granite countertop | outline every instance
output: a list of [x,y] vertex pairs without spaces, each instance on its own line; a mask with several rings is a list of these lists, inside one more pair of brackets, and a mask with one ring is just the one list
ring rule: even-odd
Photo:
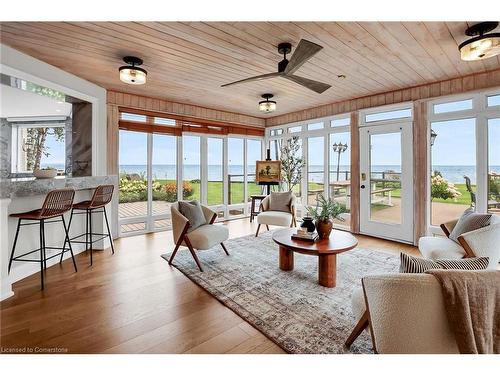
[[64,188],[73,188],[76,190],[83,190],[96,188],[98,185],[105,184],[110,184],[117,185],[118,181],[118,178],[115,174],[110,176],[100,176],[72,177],[58,176],[51,179],[38,179],[34,177],[8,178],[0,178],[0,199],[10,198],[43,195],[47,194],[50,190]]

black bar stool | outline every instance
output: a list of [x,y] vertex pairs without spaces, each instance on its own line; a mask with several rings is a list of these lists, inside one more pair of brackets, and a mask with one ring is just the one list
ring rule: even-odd
[[[64,213],[68,212],[72,207],[75,191],[72,189],[57,189],[49,192],[46,197],[41,209],[20,213],[11,214],[10,217],[18,217],[18,223],[8,267],[9,274],[11,267],[13,261],[40,262],[41,284],[41,289],[44,290],[44,271],[47,267],[47,260],[59,256],[59,253],[47,257],[46,250],[61,250],[61,255],[64,254],[66,243],[69,239],[68,228],[65,222]],[[14,257],[15,250],[21,226],[32,225],[37,225],[38,223],[40,227],[40,248],[34,250]],[[57,222],[62,221],[65,233],[65,241],[62,248],[45,246],[45,224]],[[27,259],[26,257],[38,251],[40,251],[40,259]],[[77,268],[73,252],[70,243],[69,248],[73,262],[75,272],[77,272]],[[52,220],[57,218],[61,219]],[[27,223],[22,222],[27,221]]]
[[[95,190],[91,199],[77,203],[72,206],[71,215],[69,225],[70,226],[74,215],[86,214],[86,228],[85,233],[72,237],[69,241],[73,243],[84,243],[86,250],[90,249],[90,264],[93,265],[93,243],[109,237],[112,251],[114,255],[114,248],[113,239],[110,232],[109,224],[105,207],[112,199],[114,189],[114,185],[100,185]],[[92,233],[92,214],[103,212],[107,229],[107,234],[101,233]],[[62,252],[60,261],[62,262],[64,251]],[[85,241],[79,239],[83,237],[85,235]],[[94,236],[101,236],[95,240]],[[76,211],[83,211],[81,212],[74,212]]]

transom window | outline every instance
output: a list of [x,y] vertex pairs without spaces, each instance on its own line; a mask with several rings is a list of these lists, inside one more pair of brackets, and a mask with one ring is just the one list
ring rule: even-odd
[[433,110],[435,114],[454,112],[472,109],[473,105],[472,99],[467,99],[465,100],[455,101],[437,104],[433,104]]
[[288,133],[297,133],[302,131],[302,126],[292,126],[294,127],[289,127],[288,129]]
[[365,122],[370,123],[379,121],[396,120],[394,119],[412,118],[412,108],[404,108],[406,109],[401,109],[371,113],[365,115]]

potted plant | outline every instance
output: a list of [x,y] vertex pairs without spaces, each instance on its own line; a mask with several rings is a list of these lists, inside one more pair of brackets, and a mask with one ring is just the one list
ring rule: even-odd
[[54,168],[50,167],[46,167],[46,168],[39,169],[35,169],[33,170],[33,174],[36,178],[41,179],[47,179],[54,178],[57,174],[57,170]]
[[308,215],[312,217],[316,222],[316,228],[320,239],[328,239],[332,230],[333,226],[333,220],[338,219],[344,222],[344,220],[340,215],[346,212],[346,208],[342,205],[332,200],[331,198],[327,199],[320,195],[318,198],[316,206],[314,207],[309,206],[307,209]]

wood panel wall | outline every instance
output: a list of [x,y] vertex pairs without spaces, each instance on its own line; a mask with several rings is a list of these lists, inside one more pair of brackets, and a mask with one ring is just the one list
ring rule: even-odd
[[273,117],[266,120],[266,126],[272,126],[314,119],[373,107],[410,101],[414,101],[455,94],[471,91],[500,86],[500,69],[492,71],[474,74],[457,78],[398,90],[378,94],[334,103],[329,104]]
[[117,105],[109,105],[108,103],[107,108],[107,173],[111,175],[119,175],[119,141],[119,113]]
[[265,127],[265,119],[241,114],[237,113],[212,109],[194,105],[179,103],[161,99],[119,92],[113,91],[107,91],[107,102],[109,105],[120,106],[165,113],[177,115],[187,116],[210,120],[214,120],[244,125],[252,127]]
[[414,103],[413,111],[414,115],[413,128],[413,172],[414,194],[414,241],[416,246],[420,237],[426,235],[427,227],[426,218],[427,220],[428,192],[428,178],[427,174],[428,160],[428,137],[427,114],[427,106],[425,101],[418,101]]
[[352,233],[359,233],[360,199],[360,193],[359,189],[360,183],[360,168],[359,137],[359,112],[352,112],[351,115],[351,177],[351,186],[350,188],[351,200],[350,204],[351,208],[351,222],[350,224]]

